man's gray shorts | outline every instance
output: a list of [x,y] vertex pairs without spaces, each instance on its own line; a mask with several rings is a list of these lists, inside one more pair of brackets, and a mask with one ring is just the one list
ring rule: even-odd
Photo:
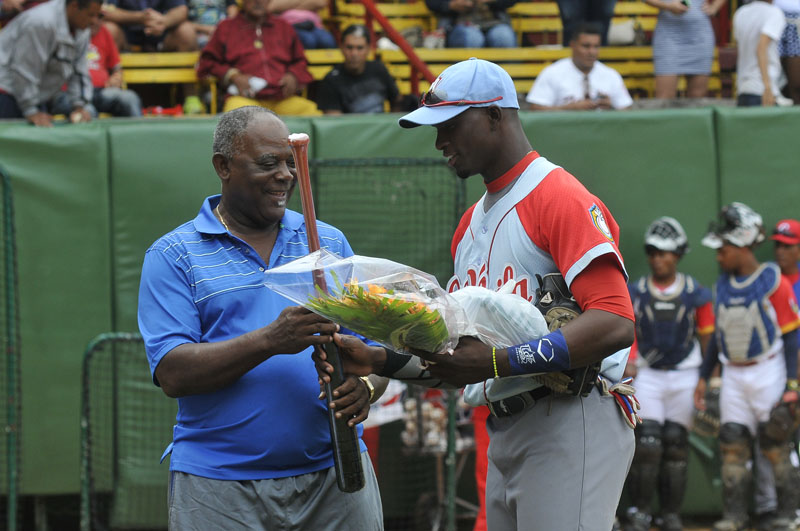
[[172,472],[169,491],[169,530],[174,531],[244,530],[283,531],[331,530],[352,531],[364,531],[383,530],[383,515],[377,480],[367,452],[362,452],[361,457],[366,479],[366,486],[356,493],[343,493],[338,489],[334,468],[287,478],[235,481],[209,479],[181,472]]

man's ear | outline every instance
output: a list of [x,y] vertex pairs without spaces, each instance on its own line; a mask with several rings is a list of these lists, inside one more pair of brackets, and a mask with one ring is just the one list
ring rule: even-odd
[[499,130],[501,123],[503,119],[503,113],[501,108],[495,105],[490,105],[492,106],[486,107],[486,111],[489,122],[490,130],[495,131]]
[[217,174],[223,181],[227,181],[229,177],[230,173],[230,168],[229,161],[227,157],[221,153],[217,152],[212,157],[212,163]]

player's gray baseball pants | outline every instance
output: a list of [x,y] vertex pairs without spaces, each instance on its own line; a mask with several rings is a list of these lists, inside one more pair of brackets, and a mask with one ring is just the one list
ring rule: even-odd
[[486,491],[488,530],[495,531],[608,531],[612,528],[615,513],[635,449],[634,431],[626,424],[612,396],[603,396],[594,388],[588,397],[545,397],[518,414],[501,418],[490,415],[487,424],[491,441],[488,451],[489,462]]
[[169,505],[169,530],[174,531],[243,530],[254,531],[304,531],[308,530],[363,531],[383,530],[383,515],[377,480],[367,452],[361,452],[366,480],[366,486],[356,493],[343,493],[338,489],[334,467],[317,472],[279,479],[232,481],[210,479],[174,471],[171,477]]

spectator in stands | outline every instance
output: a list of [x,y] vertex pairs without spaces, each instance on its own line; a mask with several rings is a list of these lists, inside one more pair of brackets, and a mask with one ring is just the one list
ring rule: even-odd
[[511,26],[509,17],[506,10],[515,4],[517,0],[426,0],[427,7],[436,14],[439,19],[439,25],[446,33],[446,43],[448,47],[461,48],[476,48],[489,47],[508,48],[516,46],[517,41],[516,35]]
[[593,23],[582,23],[576,27],[570,45],[572,52],[572,57],[561,59],[545,68],[536,79],[526,99],[532,110],[576,110],[599,109],[624,109],[632,106],[632,100],[619,73],[597,60],[601,43],[601,26]]
[[327,74],[317,92],[317,105],[326,114],[359,113],[380,113],[384,111],[384,105],[387,100],[394,110],[401,110],[402,99],[395,82],[381,61],[367,61],[370,48],[370,34],[364,25],[350,25],[342,32],[342,44],[341,49],[346,61],[337,65]]
[[328,6],[328,0],[272,0],[269,4],[269,9],[271,13],[280,17],[293,26],[305,49],[332,49],[337,47],[336,39],[324,26],[318,12]]
[[758,0],[737,9],[733,19],[733,31],[737,46],[737,105],[742,106],[775,106],[778,99],[785,100],[780,94],[781,67],[777,44],[783,32],[786,22],[783,12],[769,0]]
[[687,82],[686,97],[691,98],[701,98],[707,96],[708,82],[711,71],[715,41],[714,33],[710,18],[716,14],[727,0],[645,0],[646,3],[659,9],[658,21],[653,37],[653,48],[655,79],[655,98],[674,99],[677,95],[678,77],[685,74]]
[[602,45],[606,45],[610,23],[615,8],[616,0],[557,0],[563,28],[563,42],[564,46],[570,45],[579,25],[586,23],[594,23],[600,25]]
[[92,95],[86,56],[90,38],[90,26],[99,19],[101,8],[101,0],[52,0],[21,14],[0,31],[0,118],[25,118],[34,125],[48,127],[52,125],[52,117],[47,106],[49,101],[58,93],[63,85],[67,86],[71,122],[90,121],[91,117],[88,107]]
[[775,0],[775,5],[783,10],[787,22],[779,43],[779,52],[783,68],[787,79],[786,96],[792,99],[795,105],[800,103],[800,0]]
[[[136,49],[147,52],[161,51],[168,52],[189,52],[198,50],[197,36],[194,26],[188,19],[188,8],[185,0],[105,0],[103,13],[106,25],[119,49],[124,51]],[[197,89],[194,84],[188,83],[183,86],[184,103],[183,112],[187,114],[195,114],[204,112],[204,107],[197,94]]]
[[[88,108],[95,118],[98,113],[108,113],[114,116],[127,117],[138,117],[142,115],[141,100],[136,92],[122,88],[122,69],[119,52],[109,31],[98,19],[91,27],[92,35],[87,55],[88,66],[93,88],[92,105]],[[69,100],[66,92],[62,91],[55,98],[53,104],[53,111],[57,114],[69,114]]]
[[270,109],[280,115],[321,115],[314,102],[297,95],[298,91],[313,80],[307,68],[303,47],[293,28],[285,21],[270,14],[269,9],[270,0],[243,0],[241,12],[235,17],[222,21],[201,54],[197,69],[199,77],[215,76],[227,87],[228,95],[224,105],[224,112],[243,106],[256,105]]
[[234,16],[238,13],[238,5],[236,0],[187,0],[188,12],[188,19],[192,24],[197,36],[197,41],[198,49],[202,49],[207,43],[219,23],[226,18],[230,18]]

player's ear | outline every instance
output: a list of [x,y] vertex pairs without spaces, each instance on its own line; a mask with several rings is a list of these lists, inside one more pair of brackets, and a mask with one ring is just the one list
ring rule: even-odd
[[497,131],[500,127],[500,125],[503,119],[503,113],[501,108],[495,105],[490,106],[485,108],[489,122],[490,130],[493,131]]
[[212,157],[212,163],[218,176],[223,180],[228,180],[230,172],[230,167],[229,162],[226,156],[221,153],[217,152]]

